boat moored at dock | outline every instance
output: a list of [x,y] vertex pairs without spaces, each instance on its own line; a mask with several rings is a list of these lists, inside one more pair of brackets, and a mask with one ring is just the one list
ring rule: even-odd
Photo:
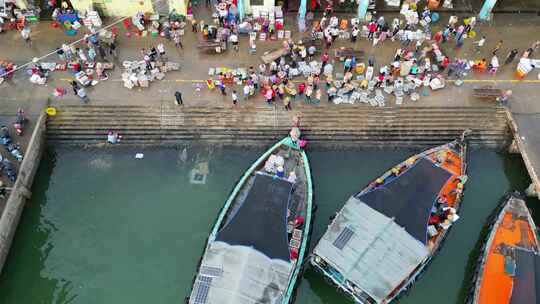
[[350,198],[336,215],[323,236],[316,246],[309,262],[331,282],[359,303],[389,303],[409,288],[415,282],[441,246],[453,224],[459,218],[458,213],[466,179],[466,143],[463,135],[460,139],[431,149],[411,157],[386,172],[361,191]]
[[496,303],[503,304],[540,303],[540,248],[535,224],[525,203],[518,193],[512,193],[507,196],[502,207],[494,220],[490,223],[489,230],[479,258],[473,280],[473,284],[466,304],[479,304]]
[[312,189],[311,174],[307,156],[297,141],[287,137],[276,144],[264,153],[244,174],[233,190],[220,213],[208,239],[203,255],[199,264],[190,297],[185,301],[190,304],[218,303],[229,304],[273,303],[286,304],[292,302],[297,282],[302,273],[303,261],[307,250],[312,218]]

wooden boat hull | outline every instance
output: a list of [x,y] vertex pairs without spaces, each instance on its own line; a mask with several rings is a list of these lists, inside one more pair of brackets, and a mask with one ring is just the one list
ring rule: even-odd
[[[512,302],[517,297],[526,295],[530,303],[537,303],[538,299],[534,300],[521,288],[526,280],[520,282],[520,264],[518,260],[520,253],[528,253],[540,260],[537,255],[540,250],[536,228],[528,209],[519,193],[512,193],[507,195],[494,217],[488,224],[486,237],[483,244],[473,277],[472,284],[466,303],[472,304],[499,303],[503,304]],[[525,291],[535,290],[533,281],[530,286],[525,285]]]
[[[218,298],[220,303],[250,303],[247,298],[277,301],[284,304],[290,303],[294,297],[295,288],[302,273],[303,260],[307,253],[311,229],[313,197],[311,174],[307,155],[298,145],[289,138],[285,138],[274,145],[252,164],[250,168],[245,172],[231,192],[216,220],[206,244],[204,252],[199,263],[190,297],[186,299],[186,303],[214,303]],[[281,178],[266,172],[269,159],[275,156],[284,156],[285,160],[283,167],[289,172],[295,171],[297,175],[296,181],[291,182],[291,178]],[[282,224],[286,225],[288,250],[284,250],[283,246],[277,248],[273,243],[282,243],[283,239],[278,237],[276,242],[265,242],[256,232],[260,230],[265,232],[272,231],[284,232]],[[259,292],[254,288],[241,288],[235,291],[234,286],[251,284],[247,281],[251,276],[263,282],[267,271],[270,277],[281,277],[279,282],[269,281],[268,286]],[[287,198],[286,206],[287,210],[284,223],[271,219],[265,223],[265,214],[274,214],[273,206],[263,204],[277,203],[282,204],[283,198]],[[232,266],[227,263],[237,257],[239,265]],[[251,218],[245,214],[251,215],[255,214],[254,223],[245,222]],[[259,273],[253,273],[252,268],[261,267]],[[280,219],[282,214],[278,212],[273,219]],[[295,228],[299,219],[303,220],[303,224]],[[218,254],[223,254],[224,259],[215,259]],[[216,269],[217,264],[221,266],[221,270]],[[261,213],[260,207],[267,208]],[[239,264],[248,264],[248,268]],[[295,222],[290,220],[295,215]],[[229,283],[236,280],[235,284]]]
[[[433,214],[433,208],[445,206],[456,211],[448,218],[456,220],[466,179],[466,142],[462,139],[445,145],[433,148],[410,158],[387,172],[349,200],[336,216],[323,237],[316,246],[310,258],[311,265],[328,280],[358,303],[388,303],[397,298],[410,288],[421,275],[442,246],[452,226],[451,221],[442,223],[433,221],[439,210]],[[379,279],[383,282],[394,281],[381,288],[377,284],[378,277],[367,278],[373,273],[388,272],[374,268],[379,262],[377,256],[384,256],[388,263],[403,268],[403,273],[395,275],[395,278]],[[407,180],[420,180],[424,183],[431,184],[432,191],[423,194],[418,193],[418,204],[413,196],[407,196],[414,186],[409,189]],[[408,209],[418,209],[419,212],[404,216]],[[415,218],[418,214],[422,215],[416,223],[406,218]],[[438,164],[438,158],[442,152],[447,156]],[[399,254],[392,255],[392,251],[404,253],[402,260]],[[392,210],[394,205],[401,205],[399,210]],[[439,204],[443,197],[446,204]],[[426,227],[429,233],[423,234]],[[388,251],[385,246],[393,248]]]

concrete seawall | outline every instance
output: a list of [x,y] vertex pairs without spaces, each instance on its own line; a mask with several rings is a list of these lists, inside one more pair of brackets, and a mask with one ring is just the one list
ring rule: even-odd
[[498,148],[507,144],[510,138],[510,134],[505,109],[498,107],[397,107],[371,108],[358,106],[322,107],[299,108],[294,111],[286,111],[281,107],[240,107],[236,108],[202,107],[182,107],[164,105],[160,106],[59,106],[57,115],[48,120],[47,137],[49,142],[82,145],[103,144],[106,140],[106,135],[109,130],[118,132],[124,137],[122,144],[141,145],[177,145],[191,142],[228,145],[263,145],[273,143],[276,139],[287,135],[292,125],[292,117],[301,111],[301,128],[303,133],[313,146],[326,147],[428,147],[452,141],[468,128],[472,131],[469,140],[473,146],[494,147]]
[[0,274],[6,261],[26,201],[32,196],[30,190],[44,150],[46,138],[46,116],[43,112],[39,117],[37,121],[24,158],[19,170],[17,179],[8,199],[3,213],[0,218]]

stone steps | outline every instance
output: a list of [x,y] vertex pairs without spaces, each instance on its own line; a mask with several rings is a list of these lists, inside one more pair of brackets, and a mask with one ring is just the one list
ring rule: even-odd
[[[136,145],[173,144],[185,141],[198,141],[223,144],[261,144],[265,142],[273,142],[288,133],[294,113],[280,109],[248,107],[238,108],[219,108],[155,106],[98,106],[78,105],[76,106],[59,106],[57,116],[49,117],[47,134],[49,141],[73,144],[94,144],[103,143],[109,130],[117,131],[124,136],[123,143]],[[389,146],[427,146],[439,144],[455,139],[467,128],[473,131],[469,138],[472,145],[499,146],[504,144],[509,137],[505,109],[497,107],[472,107],[468,108],[446,107],[424,107],[374,108],[363,106],[324,107],[302,108],[301,122],[303,133],[313,143],[322,145]]]

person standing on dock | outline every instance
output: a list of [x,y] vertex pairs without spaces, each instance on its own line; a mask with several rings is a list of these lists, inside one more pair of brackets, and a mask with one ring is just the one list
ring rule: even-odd
[[510,90],[506,90],[508,91],[503,92],[501,96],[497,98],[497,102],[498,101],[500,102],[502,106],[508,106],[508,101],[513,92]]
[[519,52],[518,49],[512,49],[508,54],[504,62],[505,65],[509,64],[514,60],[518,53]]
[[176,91],[174,95],[175,97],[175,101],[176,105],[183,105],[183,101],[181,92],[180,91]]
[[499,41],[496,45],[492,52],[493,55],[496,55],[497,51],[501,48],[503,44],[503,40],[499,40]]
[[238,101],[238,96],[236,90],[233,90],[231,94],[232,101],[234,106],[236,106]]
[[477,53],[480,53],[481,50],[484,45],[486,40],[485,36],[484,36],[479,40],[472,43],[475,44],[475,48]]
[[182,46],[180,32],[177,30],[175,30],[173,36],[173,40],[177,49],[179,49],[177,48],[183,49],[183,44]]
[[221,94],[225,96],[226,94],[226,87],[224,83],[222,82],[224,81],[219,81],[218,85],[219,91],[220,89]]
[[21,36],[25,42],[31,45],[30,32],[31,32],[29,27],[27,26],[25,26],[21,31]]

